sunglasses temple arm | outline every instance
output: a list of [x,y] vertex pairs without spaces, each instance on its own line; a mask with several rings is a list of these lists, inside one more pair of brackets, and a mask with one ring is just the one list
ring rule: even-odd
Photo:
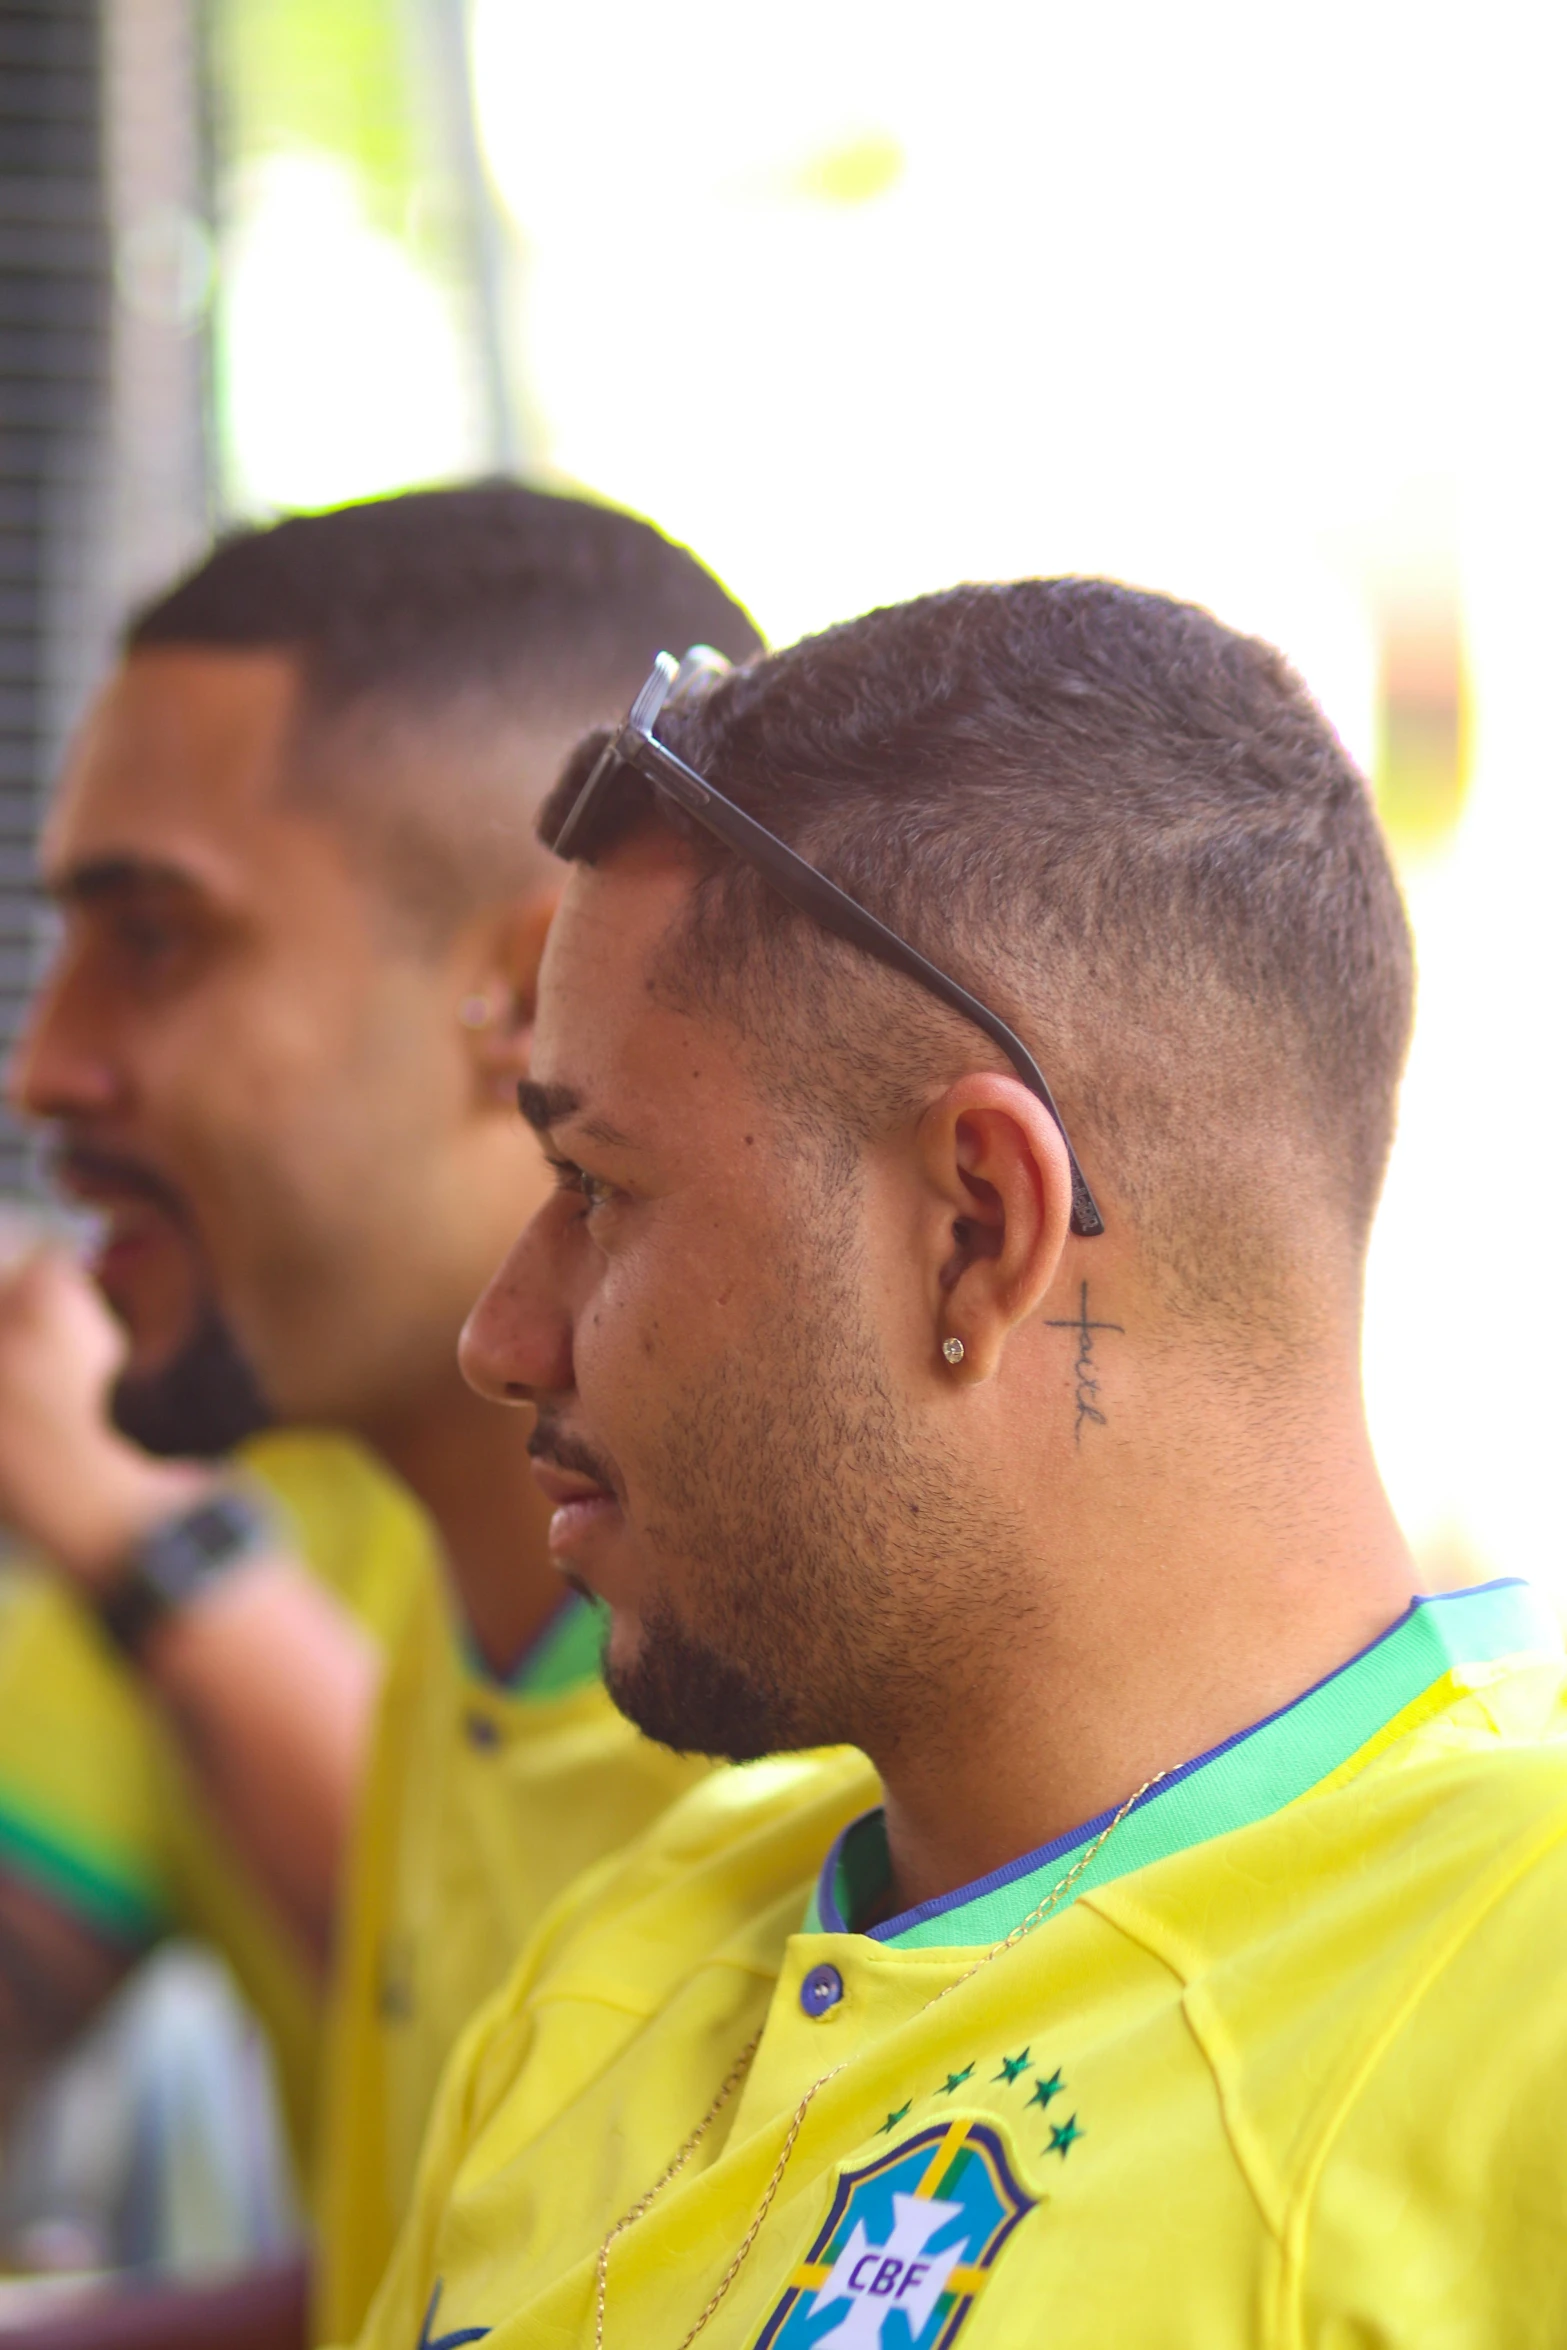
[[[987,1007],[721,793],[652,734],[646,718],[640,726],[630,720],[600,756],[553,845],[557,855],[570,856],[575,840],[591,841],[592,807],[617,764],[629,764],[720,842],[749,861],[778,893],[829,931],[904,974],[980,1028],[1007,1057],[1020,1078],[1048,1110],[1066,1146],[1072,1181],[1072,1228],[1081,1238],[1101,1235],[1104,1221],[1081,1169],[1046,1079],[1019,1037]],[[661,670],[644,690],[651,702]]]
[[670,790],[673,768],[687,788],[672,796],[714,836],[746,856],[780,894],[826,929],[906,975],[981,1029],[1008,1058],[1018,1075],[1048,1110],[1067,1149],[1073,1189],[1072,1229],[1082,1237],[1096,1237],[1104,1231],[1103,1219],[1085,1178],[1046,1079],[1020,1038],[993,1012],[796,853],[708,785],[663,745],[654,743],[661,785]]
[[1056,1126],[1067,1151],[1072,1185],[1072,1229],[1082,1237],[1096,1237],[1104,1231],[1103,1219],[1084,1176],[1047,1080],[1020,1038],[997,1015],[853,901],[845,901],[853,910],[853,919],[829,901],[807,908],[823,926],[909,977],[983,1031],[1008,1058],[1021,1081],[1044,1105]]
[[553,841],[548,844],[555,856],[568,861],[588,852],[595,809],[610,776],[622,762],[617,741],[611,740],[604,748],[570,807]]

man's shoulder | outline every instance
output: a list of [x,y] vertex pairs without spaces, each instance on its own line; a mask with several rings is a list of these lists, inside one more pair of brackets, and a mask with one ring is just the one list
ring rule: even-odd
[[438,1546],[429,1519],[409,1490],[361,1444],[341,1432],[278,1428],[247,1439],[235,1456],[237,1465],[258,1481],[281,1509],[304,1562],[382,1647],[390,1646],[405,1629],[417,1597],[433,1584],[438,1573]]
[[1511,1674],[1480,1696],[1465,1693],[1368,1759],[1246,1827],[1202,1843],[1082,1897],[1107,1916],[1164,1920],[1206,1967],[1245,1960],[1264,1945],[1275,1960],[1289,1943],[1320,1950],[1328,1943],[1394,1955],[1423,1930],[1449,1935],[1462,1915],[1479,1916],[1504,1885],[1531,1871],[1567,1887],[1567,1720],[1561,1708],[1562,1669],[1559,1664]]
[[1395,2080],[1398,2110],[1440,2120],[1459,2043],[1483,2047],[1495,2092],[1526,2098],[1526,2052],[1543,2038],[1567,2060],[1567,1859],[1567,1744],[1552,1736],[1447,1738],[1438,1724],[1418,1748],[1242,1829],[1085,1895],[1103,1921],[1171,1976],[1227,2103],[1277,2147],[1305,2144],[1307,2111],[1322,2132],[1345,2127],[1352,2110],[1375,2110]]
[[153,1709],[76,1595],[49,1571],[17,1562],[0,1571],[0,1872],[19,1876],[86,1924],[132,1944],[143,1939],[165,1918],[171,1900],[162,1763],[164,1735]]

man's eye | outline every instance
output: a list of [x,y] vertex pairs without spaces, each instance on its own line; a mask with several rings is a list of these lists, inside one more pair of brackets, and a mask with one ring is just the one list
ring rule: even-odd
[[585,1212],[590,1214],[597,1208],[607,1204],[615,1197],[615,1187],[569,1160],[550,1159],[558,1190],[579,1195],[585,1204]]
[[184,934],[176,922],[151,915],[125,914],[115,924],[115,939],[120,952],[130,959],[142,963],[155,963],[166,960],[184,945]]

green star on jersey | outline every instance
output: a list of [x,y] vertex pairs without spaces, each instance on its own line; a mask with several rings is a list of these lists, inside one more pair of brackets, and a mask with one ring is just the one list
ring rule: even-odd
[[912,2098],[903,2107],[888,2115],[883,2125],[881,2125],[876,2134],[888,2134],[911,2112]]
[[975,2068],[972,2062],[960,2071],[949,2073],[946,2080],[935,2093],[951,2095],[956,2089],[970,2078]]
[[1016,2058],[1004,2056],[1001,2061],[1001,2070],[992,2078],[996,2081],[1003,2081],[1010,2086],[1023,2071],[1030,2068],[1032,2062],[1030,2048],[1026,2047]]
[[1058,2152],[1064,2161],[1071,2146],[1085,2134],[1077,2125],[1077,2117],[1073,2114],[1063,2126],[1052,2125],[1050,2142],[1045,2152]]
[[1063,2084],[1059,2067],[1048,2080],[1040,2079],[1034,2086],[1033,2091],[1028,2103],[1046,2108],[1055,2095],[1060,2094]]

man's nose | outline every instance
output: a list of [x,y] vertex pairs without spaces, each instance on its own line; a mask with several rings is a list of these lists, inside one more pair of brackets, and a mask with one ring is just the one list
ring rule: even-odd
[[521,1235],[471,1311],[459,1340],[459,1363],[465,1380],[483,1397],[501,1403],[518,1403],[570,1392],[573,1384],[571,1321],[551,1280],[547,1242],[539,1227],[548,1220],[548,1209]]
[[23,1118],[42,1121],[99,1116],[115,1107],[120,1087],[111,1063],[72,1014],[69,986],[60,975],[48,978],[32,1002],[5,1068],[5,1098],[12,1111]]

